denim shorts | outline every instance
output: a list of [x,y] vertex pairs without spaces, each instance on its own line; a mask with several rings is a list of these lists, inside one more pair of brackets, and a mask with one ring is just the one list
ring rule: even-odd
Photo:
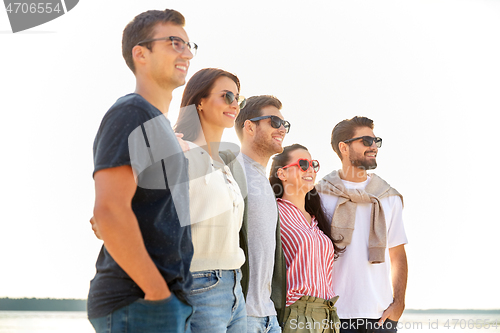
[[130,332],[153,333],[177,333],[189,331],[189,321],[193,311],[192,307],[183,303],[172,293],[170,297],[166,299],[157,301],[148,301],[143,299],[139,299],[130,305],[123,307],[113,312],[106,316],[90,319],[90,321],[97,333],[115,333]]
[[281,333],[282,331],[277,319],[277,315],[272,315],[274,316],[259,317],[247,316],[247,333]]
[[194,333],[222,333],[226,332],[231,333],[237,333],[246,332],[247,322],[245,303],[241,287],[241,269],[235,270],[213,270],[192,272],[193,282],[188,298],[189,303],[194,306],[194,312],[191,318],[191,331]]

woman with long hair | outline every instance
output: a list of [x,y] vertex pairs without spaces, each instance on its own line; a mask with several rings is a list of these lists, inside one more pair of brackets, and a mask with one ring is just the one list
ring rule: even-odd
[[245,255],[239,244],[239,233],[242,223],[244,203],[239,187],[229,169],[219,157],[219,146],[224,129],[233,127],[240,109],[244,104],[244,99],[239,96],[240,84],[236,76],[221,69],[209,68],[198,71],[188,82],[183,93],[180,113],[174,131],[182,134],[190,149],[184,153],[189,162],[189,185],[191,228],[194,252],[190,269],[193,277],[193,284],[187,300],[194,306],[194,312],[191,318],[191,332],[246,332],[247,321],[244,298],[241,287],[241,267],[245,260]]
[[296,144],[284,148],[283,152],[274,157],[269,178],[278,203],[281,222],[281,238],[285,257],[287,273],[287,294],[286,301],[284,333],[293,332],[335,332],[339,326],[339,321],[334,304],[338,298],[335,294],[332,287],[333,262],[343,250],[335,244],[339,242],[333,238],[330,231],[329,224],[322,210],[320,197],[314,186],[316,175],[319,169],[319,162],[312,159],[306,147]]

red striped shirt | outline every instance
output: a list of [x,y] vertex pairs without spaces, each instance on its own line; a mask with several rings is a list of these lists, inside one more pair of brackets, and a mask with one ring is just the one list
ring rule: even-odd
[[313,215],[311,225],[306,219],[302,213],[295,205],[288,201],[278,198],[278,206],[280,215],[281,227],[281,239],[286,263],[287,275],[287,289],[286,306],[289,306],[305,295],[322,298],[327,300],[335,296],[333,289],[333,276],[334,248],[330,239],[319,228],[317,222]]

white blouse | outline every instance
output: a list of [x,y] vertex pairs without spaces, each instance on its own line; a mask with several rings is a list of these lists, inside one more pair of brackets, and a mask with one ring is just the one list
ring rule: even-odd
[[239,187],[232,175],[228,166],[222,163],[213,160],[207,152],[192,142],[188,142],[190,149],[184,153],[189,162],[189,177],[190,213],[192,229],[192,239],[194,250],[191,266],[191,272],[218,269],[239,269],[245,261],[244,251],[239,247],[239,233],[242,223],[244,203]]

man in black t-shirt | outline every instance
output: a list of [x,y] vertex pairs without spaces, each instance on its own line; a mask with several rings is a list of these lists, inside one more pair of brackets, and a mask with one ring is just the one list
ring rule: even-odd
[[178,12],[168,9],[164,11],[148,11],[136,16],[123,31],[122,52],[126,62],[136,77],[136,91],[117,100],[104,116],[94,143],[94,176],[96,195],[94,218],[104,243],[96,264],[96,274],[91,283],[88,299],[88,317],[97,332],[185,332],[193,308],[184,300],[192,279],[189,271],[193,250],[190,231],[187,162],[177,139],[166,116],[174,89],[184,84],[189,64],[197,48],[196,44],[190,42],[184,28],[184,17]]

